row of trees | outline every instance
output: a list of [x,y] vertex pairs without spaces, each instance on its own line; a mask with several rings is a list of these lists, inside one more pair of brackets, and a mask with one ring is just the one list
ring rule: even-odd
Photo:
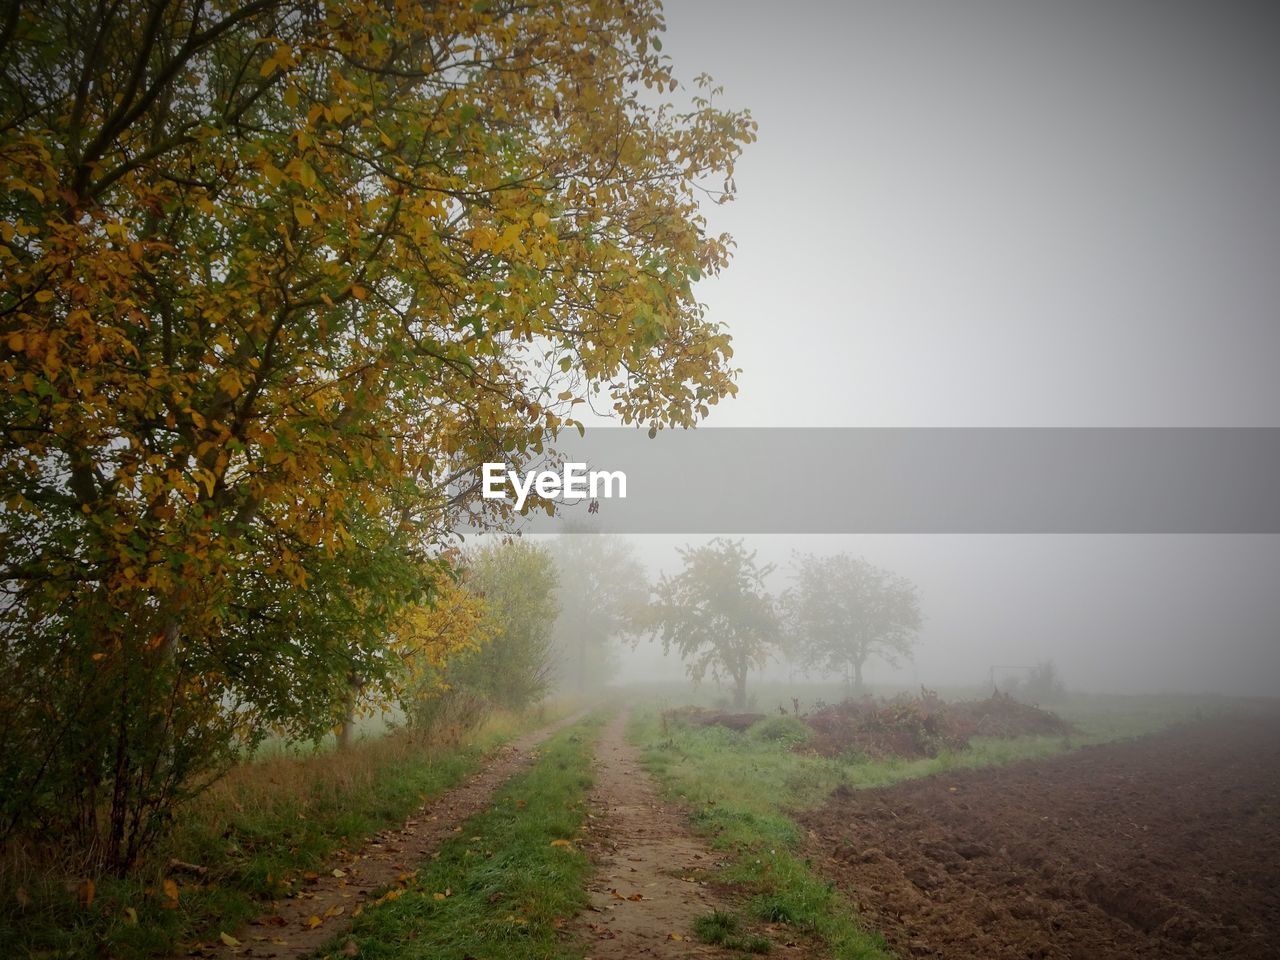
[[666,651],[677,650],[696,683],[707,676],[731,684],[735,707],[745,707],[748,673],[765,665],[775,653],[783,653],[804,668],[841,677],[852,694],[862,693],[864,667],[874,657],[894,665],[910,655],[923,619],[914,585],[908,580],[849,554],[795,556],[790,587],[775,599],[765,582],[773,570],[739,541],[717,538],[705,545],[681,549],[682,570],[657,582],[653,604],[639,616],[639,626],[656,632]]
[[720,538],[680,551],[681,569],[651,585],[626,541],[613,537],[568,535],[556,540],[551,551],[562,574],[559,590],[561,612],[556,627],[556,679],[563,688],[582,691],[611,680],[620,643],[637,644],[651,638],[680,655],[695,683],[708,678],[729,684],[736,704],[745,704],[748,674],[781,656],[806,671],[840,677],[851,692],[862,692],[864,667],[875,657],[893,665],[910,656],[922,620],[916,589],[908,580],[848,554],[794,556],[789,587],[778,596],[771,595],[767,581],[775,571],[739,541]]
[[576,424],[575,404],[597,400],[625,422],[656,428],[692,425],[735,388],[728,333],[705,318],[691,283],[726,266],[731,241],[708,231],[699,203],[732,196],[734,162],[755,131],[749,114],[719,109],[709,80],[679,89],[658,37],[665,26],[657,0],[441,3],[287,0],[12,0],[0,15],[0,452],[0,837],[68,837],[105,869],[125,870],[156,835],[178,802],[271,731],[306,739],[350,723],[362,703],[399,696],[422,663],[442,666],[472,645],[450,530],[501,521],[499,501],[481,501],[475,470],[486,460],[518,461]]

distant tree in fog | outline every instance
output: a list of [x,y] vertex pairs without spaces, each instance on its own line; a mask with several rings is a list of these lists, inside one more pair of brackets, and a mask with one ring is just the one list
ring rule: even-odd
[[649,599],[649,584],[644,566],[635,558],[631,543],[619,537],[584,533],[565,534],[555,541],[551,551],[559,572],[558,597],[560,612],[555,629],[555,668],[557,684],[563,689],[581,691],[608,681],[616,669],[617,652],[614,640],[629,633],[634,627],[636,615]]
[[1053,660],[1042,660],[1029,669],[1025,677],[1014,677],[1002,684],[1002,691],[1022,701],[1032,703],[1047,703],[1062,699],[1066,692],[1065,684]]
[[742,709],[746,704],[746,682],[750,669],[764,666],[781,633],[774,600],[765,588],[764,579],[774,568],[757,564],[755,551],[747,551],[742,542],[717,538],[703,546],[682,549],[683,570],[674,576],[662,576],[654,591],[654,600],[647,612],[648,624],[662,640],[665,651],[677,650],[685,661],[689,675],[696,684],[706,677],[732,682],[735,708]]
[[797,555],[794,562],[793,585],[783,596],[782,603],[789,642],[795,657],[807,668],[841,675],[850,690],[859,693],[863,690],[863,668],[873,656],[896,666],[900,659],[910,657],[922,620],[915,585],[905,578],[844,553],[827,556]]

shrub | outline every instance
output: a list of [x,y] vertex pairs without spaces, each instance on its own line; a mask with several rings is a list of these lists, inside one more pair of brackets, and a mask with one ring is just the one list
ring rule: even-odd
[[757,739],[781,743],[790,746],[794,746],[807,743],[812,736],[813,732],[809,725],[799,718],[792,716],[777,716],[757,722],[750,730],[750,735]]

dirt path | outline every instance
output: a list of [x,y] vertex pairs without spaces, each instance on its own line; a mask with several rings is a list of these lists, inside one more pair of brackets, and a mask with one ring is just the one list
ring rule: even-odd
[[1089,748],[1054,758],[980,770],[957,771],[876,790],[837,791],[824,808],[804,815],[814,859],[903,957],[1005,960],[1174,960],[1227,957],[1248,960],[1276,957],[1280,934],[1280,717],[1216,720],[1133,741]]
[[[622,710],[607,724],[598,744],[586,846],[598,865],[589,887],[591,906],[574,923],[572,932],[587,944],[587,960],[631,960],[637,958],[686,958],[739,956],[698,942],[691,929],[695,918],[728,904],[700,879],[716,864],[716,855],[690,832],[682,814],[661,800],[656,784],[640,764],[639,751],[627,741],[625,733],[629,710]],[[797,956],[776,941],[772,956]]]
[[236,946],[225,942],[191,950],[188,955],[214,958],[253,957],[299,960],[308,956],[349,926],[354,912],[377,891],[396,884],[417,868],[468,818],[486,808],[497,787],[532,764],[538,746],[555,733],[585,716],[584,710],[529,733],[500,747],[479,771],[460,784],[428,802],[400,827],[376,833],[362,849],[345,855],[325,872],[305,883],[294,897],[273,902],[270,911],[235,933]]

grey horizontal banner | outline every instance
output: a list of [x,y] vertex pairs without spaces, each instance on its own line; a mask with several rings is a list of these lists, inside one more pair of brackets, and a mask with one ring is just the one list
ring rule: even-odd
[[[596,428],[556,441],[559,459],[585,464],[589,470],[625,473],[626,497],[621,498],[600,479],[596,498],[552,496],[559,503],[555,517],[532,510],[514,526],[530,533],[587,532],[695,534],[799,533],[1280,533],[1280,429],[1270,428],[964,428],[796,429],[716,428],[648,433],[624,428]],[[516,498],[508,482],[504,495]]]

